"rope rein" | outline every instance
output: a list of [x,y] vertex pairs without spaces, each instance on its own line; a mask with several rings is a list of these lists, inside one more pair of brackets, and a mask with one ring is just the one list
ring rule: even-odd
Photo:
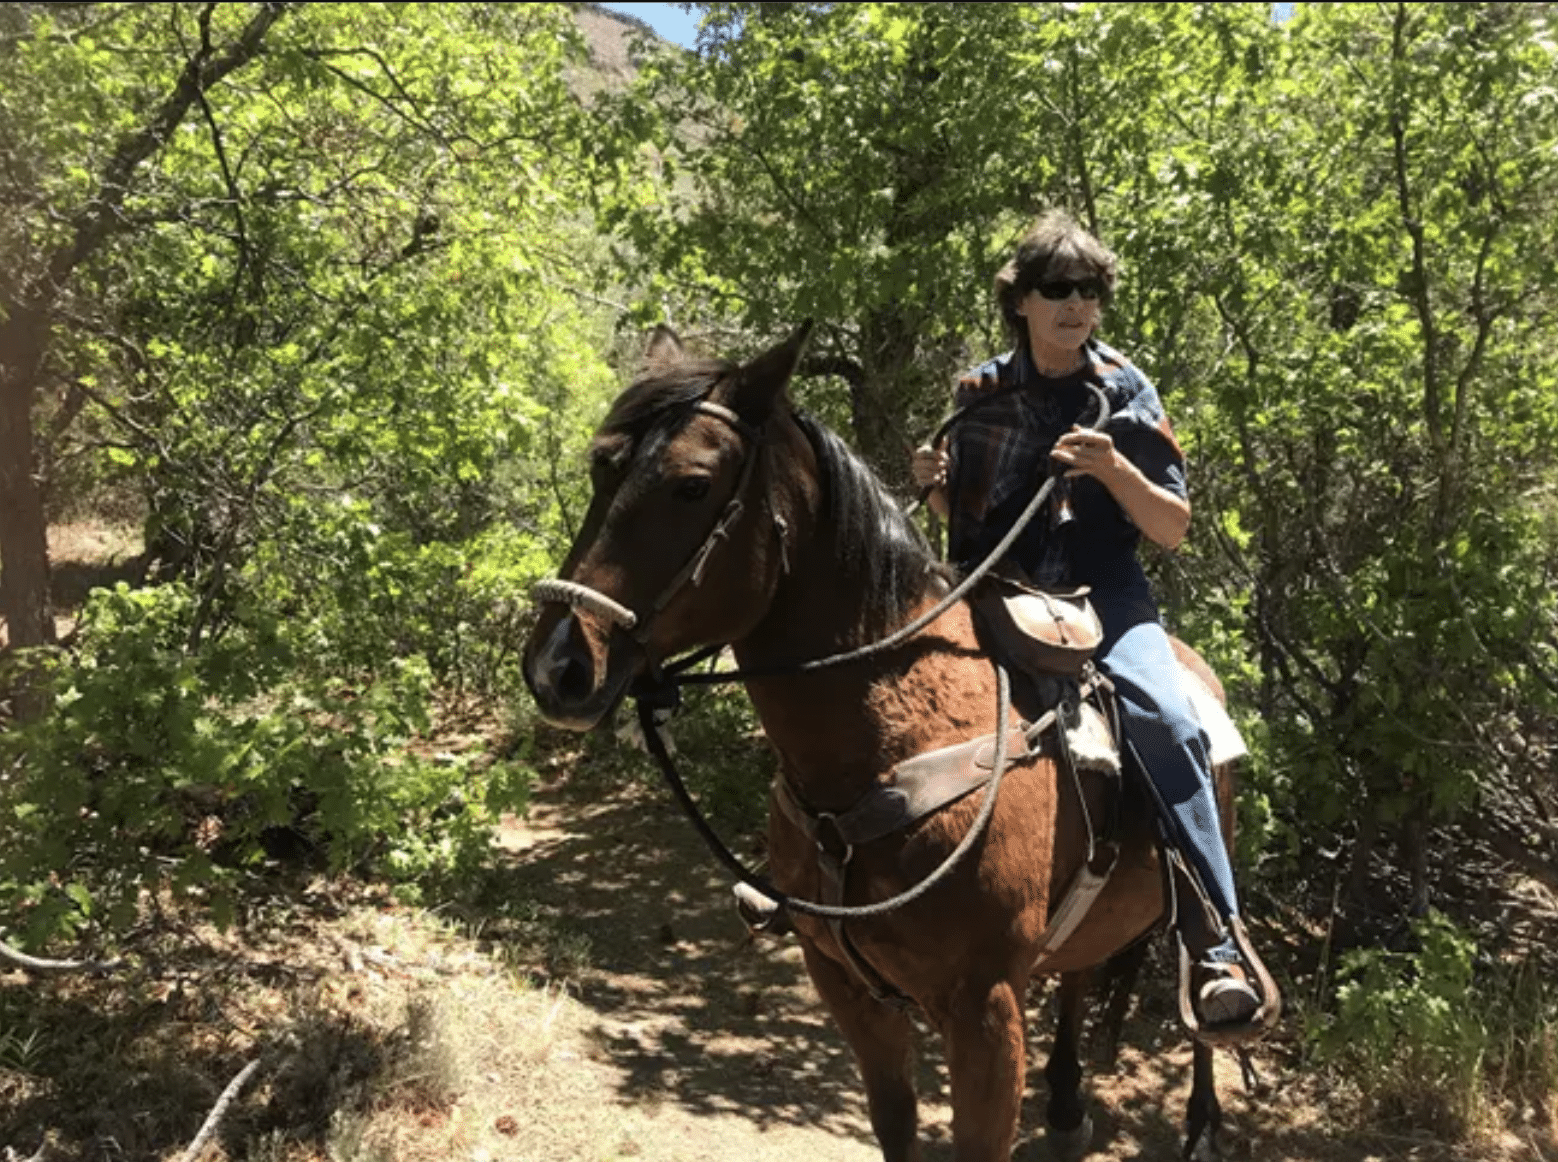
[[[863,906],[831,906],[789,896],[745,866],[715,833],[678,774],[655,721],[655,710],[673,708],[680,702],[680,688],[807,674],[865,660],[898,647],[958,604],[1004,557],[1051,496],[1060,473],[1050,474],[1014,523],[983,561],[928,611],[878,641],[817,659],[719,672],[688,674],[688,668],[719,653],[724,645],[708,646],[662,667],[655,664],[631,686],[645,743],[678,803],[716,858],[740,881],[785,909],[826,920],[856,920],[880,916],[916,901],[946,879],[987,830],[1006,769],[1010,682],[1005,668],[992,661],[997,675],[997,709],[992,777],[983,792],[979,812],[955,849],[924,879],[898,895]],[[694,557],[654,604],[652,613],[658,613],[686,579],[698,584],[707,558],[743,508],[740,498],[752,476],[760,433],[725,407],[700,400],[696,411],[724,420],[751,444],[739,484],[728,507]],[[589,609],[647,640],[649,626],[621,604],[589,587],[568,580],[541,581],[534,591],[537,600],[550,600]],[[1012,393],[1009,387],[957,410],[937,429],[937,442],[971,411]],[[1091,427],[1100,431],[1110,419],[1110,406],[1102,389],[1089,383],[1100,410]],[[1057,711],[1051,710],[1026,732],[1031,741],[1057,720]]]
[[[639,719],[649,750],[659,763],[675,797],[713,853],[737,879],[787,910],[821,919],[856,920],[880,916],[916,901],[946,879],[984,833],[994,810],[1001,782],[1006,772],[1008,730],[1003,728],[1010,710],[1010,682],[1005,668],[995,665],[998,678],[997,723],[992,777],[983,792],[979,812],[956,848],[927,877],[905,891],[887,899],[860,906],[830,906],[790,896],[745,866],[723,843],[702,814],[675,769],[653,719],[653,708],[641,699],[638,704]],[[1056,711],[1050,711],[1029,729],[1028,735],[1035,738],[1056,719]]]

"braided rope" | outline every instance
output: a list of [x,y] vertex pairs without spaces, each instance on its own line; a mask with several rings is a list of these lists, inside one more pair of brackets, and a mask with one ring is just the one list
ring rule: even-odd
[[576,608],[582,608],[614,622],[630,632],[638,623],[637,615],[627,608],[604,594],[581,584],[561,579],[548,579],[537,582],[532,589],[532,600],[537,604],[552,602],[561,603]]
[[[649,751],[656,760],[672,792],[712,853],[737,879],[777,905],[797,913],[829,920],[856,920],[880,916],[914,902],[945,880],[984,834],[994,812],[1001,784],[1007,770],[1007,722],[1010,711],[1010,685],[1006,669],[995,663],[997,678],[997,721],[992,776],[984,789],[979,811],[961,841],[936,869],[908,890],[886,899],[858,906],[830,906],[790,896],[746,867],[715,833],[691,797],[666,750],[647,701],[638,701],[639,718]],[[1051,712],[1026,733],[1032,738],[1055,719]]]

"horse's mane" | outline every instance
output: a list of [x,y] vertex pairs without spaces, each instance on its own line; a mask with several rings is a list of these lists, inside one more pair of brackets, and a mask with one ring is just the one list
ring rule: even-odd
[[[825,518],[835,538],[840,589],[862,595],[856,632],[867,638],[883,635],[906,621],[932,577],[950,579],[948,568],[937,561],[919,530],[903,512],[872,469],[839,436],[811,415],[797,409],[791,414],[815,451],[824,494]],[[621,439],[636,456],[668,439],[691,414],[691,404],[707,395],[717,381],[737,366],[724,361],[687,361],[651,371],[631,385],[616,400],[598,432],[597,441]]]
[[797,410],[793,416],[815,451],[825,491],[826,516],[834,533],[842,584],[864,595],[857,630],[870,639],[903,625],[933,576],[946,580],[952,575],[937,561],[916,525],[906,516],[872,469],[836,434],[812,416]]

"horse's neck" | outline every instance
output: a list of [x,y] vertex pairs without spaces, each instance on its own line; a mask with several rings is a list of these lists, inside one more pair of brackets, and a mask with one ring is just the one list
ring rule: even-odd
[[[824,810],[844,810],[903,760],[930,748],[969,737],[992,727],[993,702],[988,695],[989,667],[968,654],[973,635],[966,608],[960,606],[904,645],[875,658],[809,674],[750,682],[748,687],[768,737],[778,751],[786,778],[811,806]],[[780,587],[765,621],[735,649],[742,668],[824,657],[849,647],[856,612],[835,576],[835,549],[823,540],[802,558]],[[937,598],[929,589],[915,612],[928,608]]]

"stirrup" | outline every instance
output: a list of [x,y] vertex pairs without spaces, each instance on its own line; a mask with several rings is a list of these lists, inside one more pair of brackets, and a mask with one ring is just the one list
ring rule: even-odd
[[1249,978],[1248,982],[1260,999],[1260,1005],[1247,1021],[1215,1026],[1202,1025],[1197,1015],[1193,994],[1194,964],[1181,935],[1175,932],[1179,953],[1179,1007],[1181,1021],[1194,1038],[1213,1047],[1238,1048],[1261,1040],[1275,1028],[1281,1013],[1281,997],[1280,992],[1261,959],[1255,953],[1241,919],[1236,916],[1229,919],[1228,928],[1241,957],[1241,964]]
[[781,903],[770,898],[743,882],[738,882],[732,887],[740,917],[754,935],[760,933],[778,937],[784,936],[793,930],[788,912]]

